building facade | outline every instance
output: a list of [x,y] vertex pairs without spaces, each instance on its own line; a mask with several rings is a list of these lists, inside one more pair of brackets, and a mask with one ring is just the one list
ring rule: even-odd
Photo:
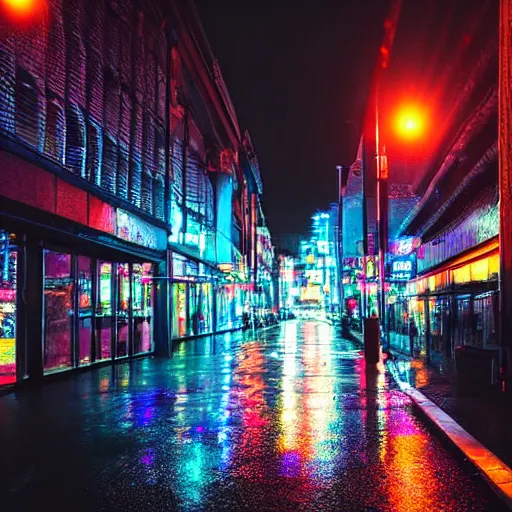
[[236,115],[220,70],[206,40],[192,2],[52,0],[36,8],[25,24],[8,19],[0,21],[0,265],[0,384],[35,380],[54,372],[151,353],[168,355],[172,339],[219,332],[240,327],[250,276],[247,268],[246,237],[252,229],[244,214],[248,183],[239,161],[245,150]]

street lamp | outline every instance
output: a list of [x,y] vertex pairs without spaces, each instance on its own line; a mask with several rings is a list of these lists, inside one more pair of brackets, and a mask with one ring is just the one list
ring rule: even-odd
[[424,111],[419,106],[406,104],[408,105],[402,105],[395,114],[394,128],[396,134],[399,139],[411,142],[416,141],[422,138],[426,129],[427,121],[427,117]]
[[335,234],[336,238],[336,257],[338,273],[338,294],[340,319],[342,318],[344,310],[344,300],[343,277],[343,226],[343,198],[347,186],[350,168],[347,166],[338,165],[336,167],[338,174],[338,216],[336,224],[337,224],[337,229]]
[[[380,133],[378,98],[376,98],[375,129],[375,147],[377,179],[377,213],[379,244],[379,255],[380,309],[381,322],[385,337],[386,345],[389,345],[389,327],[387,323],[386,307],[385,272],[385,262],[388,244],[388,216],[389,212],[388,183],[389,174],[387,157],[385,147],[381,140]],[[392,117],[392,122],[397,140],[410,144],[417,142],[424,138],[428,123],[428,117],[425,110],[417,104],[406,103],[399,106]]]
[[0,5],[5,15],[13,21],[24,22],[22,21],[27,21],[31,18],[40,10],[42,2],[37,0],[0,0]]
[[47,0],[0,0],[0,29],[4,34],[6,30],[8,36],[10,33],[21,34],[31,30],[42,28],[42,24],[48,17]]

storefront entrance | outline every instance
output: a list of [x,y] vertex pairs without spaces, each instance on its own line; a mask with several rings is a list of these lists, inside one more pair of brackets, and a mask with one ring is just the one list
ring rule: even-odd
[[116,359],[153,351],[153,306],[154,302],[153,263],[123,263],[93,259],[87,256],[63,252],[44,248],[43,351],[43,373],[50,373],[109,359]]
[[239,282],[234,282],[236,278],[231,277],[228,281],[225,273],[203,262],[189,258],[177,252],[172,252],[172,283],[171,287],[172,299],[172,338],[177,339],[185,337],[205,335],[221,331],[238,329],[242,327],[246,291]]

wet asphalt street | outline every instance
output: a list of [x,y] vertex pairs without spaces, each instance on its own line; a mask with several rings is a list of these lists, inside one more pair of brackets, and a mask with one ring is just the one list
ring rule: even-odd
[[384,373],[367,372],[359,351],[351,342],[337,338],[327,323],[293,321],[256,334],[238,333],[176,344],[172,360],[144,359],[116,366],[98,369],[49,384],[38,390],[24,390],[0,398],[0,511],[50,510],[161,511],[175,510],[338,511],[459,511],[500,510],[500,506],[478,477],[472,475],[416,417],[407,398],[396,389]]

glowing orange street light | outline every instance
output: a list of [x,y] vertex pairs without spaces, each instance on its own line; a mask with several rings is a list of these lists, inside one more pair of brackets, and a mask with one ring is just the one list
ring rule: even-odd
[[427,122],[426,115],[421,109],[414,105],[407,105],[400,108],[395,117],[395,131],[400,138],[411,141],[419,139],[425,132]]
[[43,0],[0,0],[0,4],[6,15],[14,21],[20,22],[24,22],[28,21],[34,17],[43,4]]

